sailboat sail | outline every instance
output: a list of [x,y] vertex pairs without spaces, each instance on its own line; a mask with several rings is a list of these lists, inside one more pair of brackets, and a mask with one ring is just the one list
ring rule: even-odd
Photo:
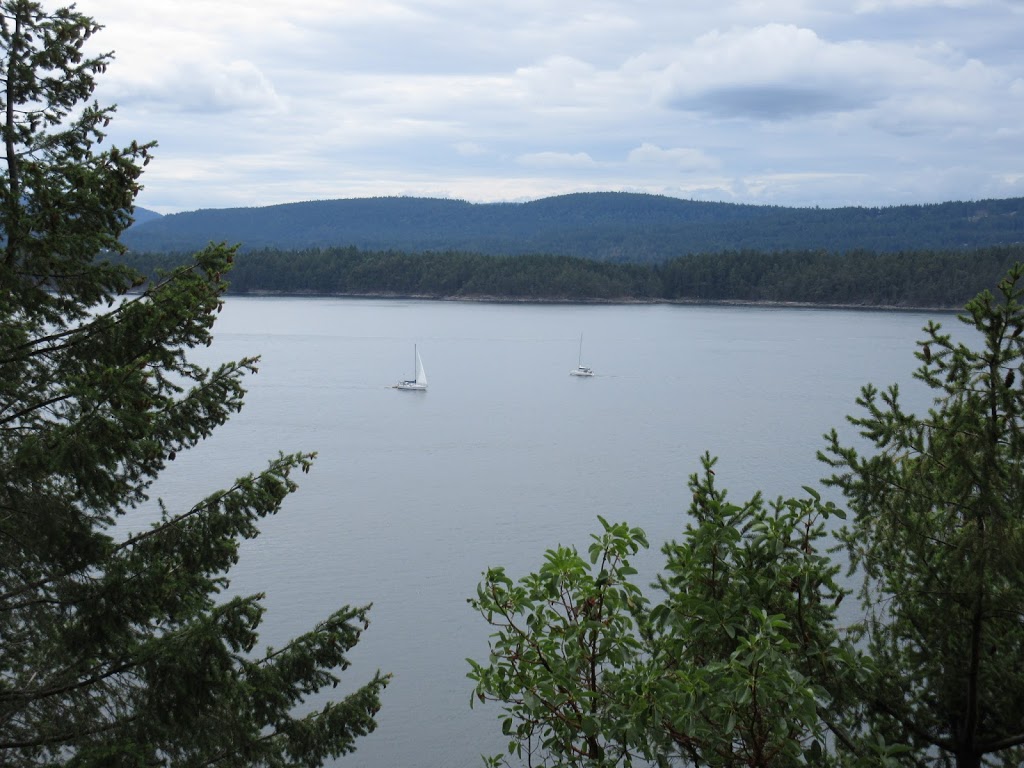
[[417,348],[415,354],[416,367],[415,368],[415,383],[424,387],[424,389],[427,385],[427,377]]
[[414,344],[414,378],[410,380],[404,380],[393,386],[398,389],[424,391],[427,389],[427,379],[422,361],[417,348]]

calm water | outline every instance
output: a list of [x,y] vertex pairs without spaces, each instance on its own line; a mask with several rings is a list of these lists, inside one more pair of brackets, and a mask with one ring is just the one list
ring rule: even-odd
[[[375,732],[337,765],[373,768],[460,768],[480,765],[479,755],[503,749],[495,704],[470,710],[466,657],[486,659],[488,629],[465,604],[487,565],[504,565],[516,576],[538,567],[545,549],[561,543],[586,547],[598,515],[646,528],[654,550],[639,563],[645,582],[658,566],[660,543],[680,536],[688,500],[686,481],[705,449],[721,457],[716,476],[735,500],[761,489],[769,496],[801,494],[800,485],[816,484],[826,468],[814,459],[825,430],[842,427],[862,383],[901,383],[918,405],[925,401],[911,383],[912,354],[927,314],[752,308],[653,306],[548,306],[337,299],[231,298],[218,322],[216,343],[202,355],[212,361],[262,354],[260,374],[250,379],[247,407],[201,448],[179,457],[158,488],[171,507],[183,508],[282,451],[318,451],[319,460],[279,516],[263,525],[264,535],[247,545],[232,582],[240,592],[267,592],[263,640],[277,646],[343,604],[373,603],[371,631],[365,633],[346,678],[351,688],[378,668],[394,673]],[[428,393],[400,392],[390,385],[413,375],[413,343],[418,344],[431,385]],[[596,369],[593,379],[570,377],[583,331],[583,363]]]

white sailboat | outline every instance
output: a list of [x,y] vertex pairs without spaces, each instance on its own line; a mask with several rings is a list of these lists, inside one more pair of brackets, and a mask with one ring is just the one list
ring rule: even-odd
[[428,385],[424,367],[416,346],[414,344],[414,379],[401,381],[394,387],[401,390],[426,391]]
[[593,370],[589,367],[582,365],[582,346],[583,336],[581,332],[580,336],[578,365],[576,369],[570,371],[570,375],[574,376],[589,377],[595,376]]

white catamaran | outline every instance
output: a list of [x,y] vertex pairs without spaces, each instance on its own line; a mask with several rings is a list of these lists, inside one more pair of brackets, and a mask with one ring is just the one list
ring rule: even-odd
[[421,358],[418,352],[418,348],[414,344],[414,379],[402,381],[395,385],[395,388],[402,390],[423,391],[427,390],[427,379]]
[[574,376],[589,377],[595,376],[593,370],[589,367],[582,365],[582,346],[583,336],[581,332],[579,346],[579,354],[578,365],[576,369],[570,371],[570,375]]

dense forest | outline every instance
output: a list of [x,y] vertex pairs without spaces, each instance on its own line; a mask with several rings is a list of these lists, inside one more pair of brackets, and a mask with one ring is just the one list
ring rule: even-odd
[[[698,254],[673,259],[657,264],[619,264],[562,256],[527,255],[498,257],[454,251],[418,253],[361,250],[354,247],[289,251],[265,249],[240,252],[230,275],[230,294],[264,293],[403,296],[521,301],[700,301],[779,302],[875,307],[959,308],[982,289],[993,286],[1015,261],[1024,261],[1024,244],[961,250],[919,250],[890,253],[861,250],[840,254],[822,250],[765,252],[748,250]],[[150,275],[188,261],[189,254],[129,253],[118,258]]]
[[204,210],[155,217],[145,210],[122,236],[122,242],[132,250],[155,252],[197,251],[212,241],[240,242],[247,250],[340,248],[350,246],[366,250],[414,252],[445,251],[499,255],[551,254],[618,263],[659,263],[688,254],[754,251],[904,252],[912,250],[959,250],[1024,242],[1024,198],[885,207],[796,208],[695,201],[645,194],[604,192],[572,194],[522,203],[474,204],[459,200],[399,197],[316,201],[264,207]]

